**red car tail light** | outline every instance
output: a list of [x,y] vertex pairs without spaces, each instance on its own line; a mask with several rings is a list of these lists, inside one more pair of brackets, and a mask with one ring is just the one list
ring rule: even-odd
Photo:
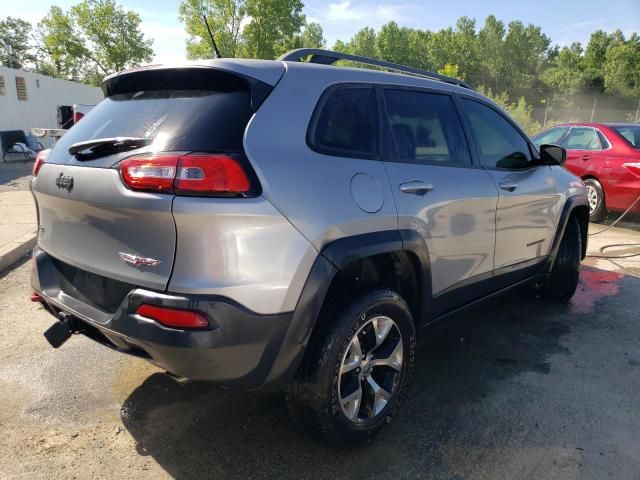
[[244,169],[238,161],[231,156],[218,154],[196,154],[179,156],[162,154],[146,156],[133,157],[120,163],[119,167],[124,183],[133,190],[174,193],[178,195],[241,195],[249,193],[251,189],[251,182]]
[[38,173],[44,162],[48,156],[50,151],[50,149],[44,149],[46,150],[42,150],[37,154],[35,163],[33,167],[32,175],[35,177]]
[[146,304],[143,304],[138,307],[136,314],[152,319],[165,326],[174,328],[185,329],[201,329],[209,327],[209,323],[205,315],[201,312],[193,310],[188,310],[164,307]]
[[640,177],[640,162],[633,162],[631,163],[627,163],[623,164],[626,168],[636,175]]

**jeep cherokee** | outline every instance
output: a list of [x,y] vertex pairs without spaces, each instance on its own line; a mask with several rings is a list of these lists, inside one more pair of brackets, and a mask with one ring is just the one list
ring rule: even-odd
[[[518,126],[495,104],[456,79],[395,64],[328,51],[296,50],[274,61],[218,59],[177,66],[150,66],[109,76],[102,84],[105,98],[35,164],[32,189],[37,206],[39,230],[32,277],[33,297],[58,319],[44,335],[58,348],[72,333],[81,333],[116,350],[149,360],[176,378],[202,380],[244,390],[284,390],[293,419],[333,444],[356,443],[373,437],[391,420],[406,393],[414,359],[416,336],[433,322],[474,303],[517,286],[534,282],[548,298],[568,300],[577,288],[580,261],[585,257],[589,210],[583,182],[562,167],[565,150],[550,144],[537,150]],[[337,59],[373,65],[376,69],[336,67]]]

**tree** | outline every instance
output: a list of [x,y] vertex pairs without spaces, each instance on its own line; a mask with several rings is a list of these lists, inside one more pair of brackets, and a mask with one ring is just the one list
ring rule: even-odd
[[323,35],[323,29],[319,23],[311,22],[306,25],[300,37],[299,48],[326,48],[326,42]]
[[585,89],[586,82],[582,60],[583,49],[580,43],[574,42],[572,45],[563,47],[555,57],[553,66],[547,69],[541,76],[541,80],[548,86],[551,98],[563,98],[565,104]]
[[611,36],[601,30],[592,33],[584,53],[583,62],[585,73],[591,84],[600,91],[604,91],[604,67],[607,50],[612,40]]
[[251,20],[245,27],[242,33],[244,42],[243,49],[244,55],[251,58],[272,59],[285,52],[295,36],[299,34],[305,23],[305,17],[302,12],[303,4],[301,0],[246,0],[246,11]]
[[11,68],[23,68],[28,64],[34,60],[34,58],[30,51],[31,46],[29,41],[29,37],[32,27],[30,23],[18,18],[8,17],[0,22],[0,63]]
[[223,57],[235,57],[238,53],[241,40],[241,27],[247,19],[245,0],[182,0],[179,9],[179,19],[185,23],[185,29],[189,36],[187,43],[187,57],[192,59],[199,58],[214,58],[213,47],[205,24],[202,17],[206,17],[217,45]]
[[348,43],[337,41],[334,46],[334,50],[355,55],[371,57],[377,57],[377,52],[376,39],[377,35],[374,29],[369,27],[364,27],[356,33]]
[[408,64],[412,64],[410,56],[410,49],[408,48],[410,33],[411,30],[405,27],[399,27],[396,22],[392,21],[383,25],[376,37],[376,50],[381,59],[395,63]]
[[465,75],[459,72],[459,67],[457,64],[447,63],[443,68],[438,70],[437,73],[450,77],[459,79],[464,81]]
[[84,60],[86,56],[86,49],[84,43],[79,37],[72,18],[59,7],[52,6],[46,16],[38,23],[35,33],[36,47],[38,54],[38,70],[42,73],[61,78],[73,80],[81,80]]
[[105,75],[128,68],[134,67],[144,62],[150,62],[153,58],[152,40],[144,40],[144,36],[140,29],[141,17],[133,11],[126,11],[113,0],[85,0],[79,4],[71,8],[71,14],[80,32],[86,43],[86,55],[98,68]]
[[303,45],[323,46],[324,42],[321,25],[314,23],[307,25],[302,11],[303,5],[301,0],[182,0],[179,9],[179,15],[189,36],[187,43],[187,57],[192,58],[213,58],[212,43],[202,17],[206,15],[211,30],[222,56],[241,56],[247,58],[255,58],[272,59],[289,49]]
[[605,90],[610,93],[614,93],[629,97],[636,97],[640,96],[640,38],[637,33],[633,33],[628,41],[624,41],[624,36],[621,41],[613,41],[611,45],[607,48],[605,62],[603,67]]
[[482,70],[479,76],[479,83],[491,88],[495,91],[504,91],[505,65],[505,55],[504,42],[505,30],[503,22],[497,20],[495,16],[491,15],[486,18],[484,26],[478,33],[478,58],[479,62],[482,66]]
[[289,50],[301,48],[326,48],[326,42],[323,35],[323,30],[320,24],[313,22],[312,23],[306,24],[302,32],[302,33],[294,35],[289,42],[285,42],[284,45],[286,46],[285,50]]
[[518,99],[523,96],[531,100],[539,100],[541,83],[537,80],[546,65],[546,54],[551,44],[549,38],[541,32],[541,28],[530,24],[526,26],[520,21],[509,22],[508,29],[504,42],[504,67],[505,75],[503,87],[509,94],[512,99]]
[[132,11],[126,11],[113,0],[85,0],[79,4],[73,6],[67,14],[57,7],[52,7],[47,15],[40,23],[37,30],[38,48],[44,63],[42,68],[64,78],[81,79],[87,83],[98,84],[104,76],[151,61],[153,57],[152,40],[146,40],[140,29],[140,16]]

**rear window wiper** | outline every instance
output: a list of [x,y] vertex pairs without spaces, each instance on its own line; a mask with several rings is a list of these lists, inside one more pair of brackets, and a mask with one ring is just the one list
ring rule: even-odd
[[76,156],[80,160],[86,160],[116,152],[129,150],[146,146],[152,143],[152,139],[145,137],[112,137],[79,142],[75,143],[70,146],[68,150],[69,154]]

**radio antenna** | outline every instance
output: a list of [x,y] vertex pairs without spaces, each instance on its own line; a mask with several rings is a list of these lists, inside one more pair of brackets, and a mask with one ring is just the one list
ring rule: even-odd
[[213,35],[208,23],[207,19],[205,15],[201,15],[204,22],[211,40],[215,54],[214,52],[214,58],[222,58],[217,46]]

